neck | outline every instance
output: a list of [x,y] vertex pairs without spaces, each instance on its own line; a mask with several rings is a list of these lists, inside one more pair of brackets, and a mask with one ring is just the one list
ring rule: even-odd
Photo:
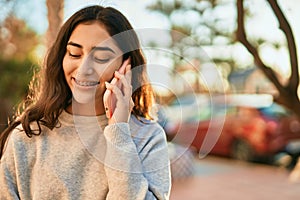
[[79,103],[77,102],[73,99],[72,103],[66,108],[66,111],[70,113],[75,115],[90,116],[96,116],[100,115],[105,114],[104,106],[102,100],[101,102],[97,102],[97,105],[95,102],[86,104]]

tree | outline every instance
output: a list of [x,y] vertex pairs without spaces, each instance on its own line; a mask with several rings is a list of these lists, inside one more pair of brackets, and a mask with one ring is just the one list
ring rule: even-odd
[[5,20],[3,24],[0,28],[0,45],[3,50],[0,56],[0,72],[1,76],[0,83],[0,105],[1,103],[0,112],[0,132],[5,128],[7,123],[7,119],[12,115],[12,108],[18,104],[25,97],[27,93],[27,88],[33,74],[34,70],[38,68],[36,64],[30,59],[32,58],[31,54],[39,42],[39,39],[34,31],[27,27],[25,22],[19,19],[12,15],[9,15]]
[[[148,6],[147,8],[164,16],[169,21],[170,27],[170,33],[172,41],[169,47],[173,51],[174,69],[173,76],[179,72],[184,73],[185,70],[190,70],[190,67],[186,67],[186,60],[191,61],[195,61],[200,65],[194,65],[194,73],[198,73],[208,65],[215,66],[219,70],[223,72],[223,79],[223,83],[227,83],[227,77],[232,70],[239,67],[238,63],[234,60],[232,56],[228,56],[224,57],[222,52],[217,49],[221,46],[229,46],[235,43],[233,35],[235,24],[234,18],[229,14],[227,18],[216,14],[220,9],[230,7],[231,2],[212,0],[196,0],[186,1],[174,0],[168,1],[158,0]],[[207,90],[220,92],[217,85],[213,88],[204,88],[208,85],[202,84],[200,90],[196,90],[196,92]],[[196,83],[207,83],[208,80],[200,80],[201,78],[198,74]],[[204,51],[208,50],[212,50],[212,46],[215,52],[215,53],[209,55]],[[182,65],[186,68],[187,69],[183,69]],[[226,85],[222,90],[226,89]]]
[[[3,51],[0,56],[0,72],[1,76],[0,83],[0,104],[2,105],[0,109],[0,133],[7,125],[7,120],[13,115],[13,107],[17,109],[16,105],[22,101],[26,97],[28,90],[28,85],[35,71],[39,70],[39,66],[35,62],[33,52],[38,44],[41,42],[35,32],[26,25],[25,21],[16,18],[13,13],[16,12],[15,7],[17,3],[27,3],[20,0],[5,0],[0,2],[1,8],[1,13],[5,14],[3,21],[1,21],[0,30],[0,45]],[[63,12],[64,0],[47,0],[48,17],[49,23],[47,34],[47,46],[49,47],[55,39],[63,20]]]
[[50,47],[55,39],[61,26],[63,21],[63,17],[64,13],[63,12],[64,4],[64,0],[47,0],[46,2],[48,13],[48,28],[46,36],[47,40],[47,46]]
[[2,60],[3,59],[9,59],[24,60],[34,49],[39,42],[39,40],[35,32],[29,28],[27,26],[25,22],[24,21],[17,18],[13,15],[9,15],[5,20],[2,27],[1,25],[0,28],[0,44],[3,51],[1,55]]
[[[183,33],[188,37],[192,37],[196,40],[198,44],[218,48],[218,42],[222,41],[224,45],[232,46],[242,44],[248,52],[252,55],[255,66],[260,69],[278,90],[278,95],[274,96],[275,101],[294,112],[300,117],[300,104],[298,94],[299,76],[297,55],[297,51],[293,34],[292,29],[281,8],[278,4],[277,0],[266,0],[279,23],[279,27],[286,37],[286,43],[280,44],[276,40],[272,45],[275,49],[283,45],[288,50],[291,70],[290,76],[287,81],[282,81],[282,77],[279,77],[278,72],[274,70],[274,66],[266,64],[260,53],[259,48],[266,43],[273,43],[265,40],[262,36],[255,37],[247,37],[245,27],[246,19],[250,19],[252,12],[244,8],[244,4],[252,1],[237,0],[235,4],[233,0],[229,1],[217,0],[196,0],[185,3],[179,0],[167,1],[157,0],[154,4],[150,5],[149,8],[162,14],[170,20],[171,28],[179,31]],[[222,16],[219,11],[220,18],[214,16],[214,11],[219,10],[223,7],[232,3],[237,12],[237,16],[233,15],[231,17],[235,25],[231,27],[230,23],[226,23],[229,28],[224,28],[225,25],[220,22],[229,21]],[[239,68],[235,57],[221,57],[217,55],[211,59],[218,64],[223,63],[228,63],[228,65],[220,65],[221,67],[229,65],[231,71]],[[184,37],[176,41],[173,39],[172,49],[179,46],[182,48],[187,45],[183,43]],[[188,12],[194,12],[193,16],[198,16],[199,20],[195,20],[187,22],[181,18],[190,18]],[[200,29],[205,30],[201,32],[197,31]],[[175,16],[180,14],[180,17]],[[268,32],[269,30],[264,31]]]
[[275,101],[283,105],[296,113],[300,119],[300,103],[298,95],[299,79],[297,52],[295,41],[292,30],[287,19],[278,4],[277,0],[267,0],[279,23],[279,27],[283,32],[286,38],[289,52],[290,65],[291,69],[291,74],[286,84],[284,84],[279,81],[278,77],[274,71],[271,67],[266,65],[259,54],[258,47],[251,43],[247,38],[244,20],[245,22],[244,12],[245,14],[244,4],[244,0],[237,0],[237,5],[236,3],[238,17],[237,20],[237,25],[238,23],[236,34],[237,40],[241,42],[254,57],[254,61],[257,67],[263,71],[266,76],[274,85],[278,89],[279,95],[275,97]]

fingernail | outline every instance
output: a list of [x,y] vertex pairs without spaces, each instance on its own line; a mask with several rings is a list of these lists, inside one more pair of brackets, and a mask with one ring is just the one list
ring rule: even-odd
[[109,82],[105,82],[106,89],[107,88],[111,85],[110,84]]

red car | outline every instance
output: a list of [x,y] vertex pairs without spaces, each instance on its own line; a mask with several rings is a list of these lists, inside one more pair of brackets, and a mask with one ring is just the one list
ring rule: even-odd
[[[289,142],[296,139],[300,139],[300,122],[282,107],[267,99],[267,103],[265,103],[268,96],[247,96],[243,95],[243,98],[238,98],[231,96],[227,97],[227,103],[223,104],[208,97],[209,101],[202,101],[205,96],[201,95],[201,105],[197,104],[199,95],[194,96],[184,97],[178,99],[164,110],[167,116],[166,121],[165,128],[169,141],[193,147],[204,157],[207,153],[212,154],[226,156],[249,161],[266,161],[280,151],[284,151]],[[181,118],[177,116],[181,120],[174,120],[179,104],[181,108],[181,113],[185,112],[185,116]],[[203,106],[203,102],[209,103]],[[190,101],[185,100],[190,98]]]

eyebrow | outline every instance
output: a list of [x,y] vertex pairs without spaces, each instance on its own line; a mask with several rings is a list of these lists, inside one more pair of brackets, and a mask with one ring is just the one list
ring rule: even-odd
[[[105,51],[109,51],[113,53],[115,53],[115,51],[112,51],[114,50],[108,47],[94,46],[96,47],[92,47],[92,50],[97,51],[98,50]],[[83,48],[83,46],[79,44],[75,43],[71,41],[66,45],[69,45],[74,46],[79,48]]]

